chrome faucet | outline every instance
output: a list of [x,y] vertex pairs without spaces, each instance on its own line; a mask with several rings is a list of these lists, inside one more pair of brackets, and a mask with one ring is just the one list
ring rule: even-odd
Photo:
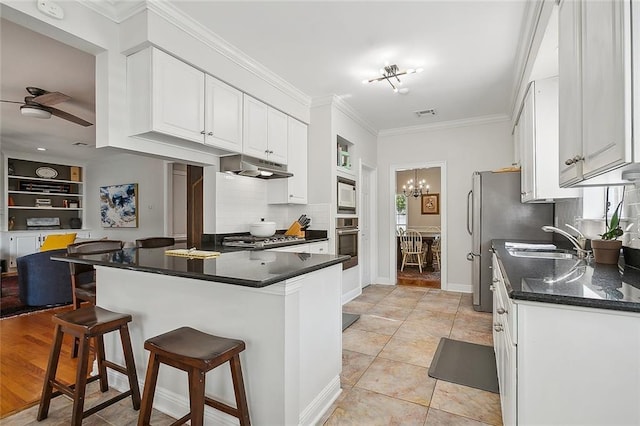
[[576,237],[561,229],[553,226],[542,226],[542,230],[546,232],[555,232],[560,234],[567,238],[574,246],[577,252],[578,258],[583,258],[587,257],[590,253],[590,251],[585,249],[586,245],[586,239],[584,235],[577,229],[570,225],[566,224],[564,225],[577,232],[578,236]]

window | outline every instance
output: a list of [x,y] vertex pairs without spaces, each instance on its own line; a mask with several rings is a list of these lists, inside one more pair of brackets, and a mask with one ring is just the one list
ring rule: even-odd
[[396,234],[406,231],[407,227],[407,197],[403,194],[396,194],[395,202],[396,208]]

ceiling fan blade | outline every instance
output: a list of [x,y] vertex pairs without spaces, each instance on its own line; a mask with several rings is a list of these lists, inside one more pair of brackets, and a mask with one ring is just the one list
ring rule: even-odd
[[93,124],[78,117],[69,113],[60,110],[52,107],[42,107],[53,115],[71,122],[87,127],[93,125]]
[[0,102],[10,103],[19,104],[23,104],[24,102],[15,101],[7,100],[0,100]]
[[45,106],[51,106],[60,103],[65,102],[71,99],[71,97],[60,92],[50,92],[34,97],[32,101]]

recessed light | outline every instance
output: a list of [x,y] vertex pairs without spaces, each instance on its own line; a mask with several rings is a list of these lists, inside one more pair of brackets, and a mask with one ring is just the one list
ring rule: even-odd
[[39,151],[45,151],[48,149],[41,147],[37,147],[36,149]]

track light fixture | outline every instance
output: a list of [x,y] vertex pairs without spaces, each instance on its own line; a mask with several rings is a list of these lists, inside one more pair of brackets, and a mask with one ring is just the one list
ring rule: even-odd
[[380,81],[386,80],[391,86],[394,92],[397,93],[399,92],[398,86],[402,85],[402,82],[399,78],[399,76],[416,73],[422,72],[424,70],[422,68],[414,69],[409,69],[402,71],[400,71],[397,65],[393,64],[389,65],[388,62],[383,69],[380,69],[381,77],[363,80],[363,84],[367,84]]

